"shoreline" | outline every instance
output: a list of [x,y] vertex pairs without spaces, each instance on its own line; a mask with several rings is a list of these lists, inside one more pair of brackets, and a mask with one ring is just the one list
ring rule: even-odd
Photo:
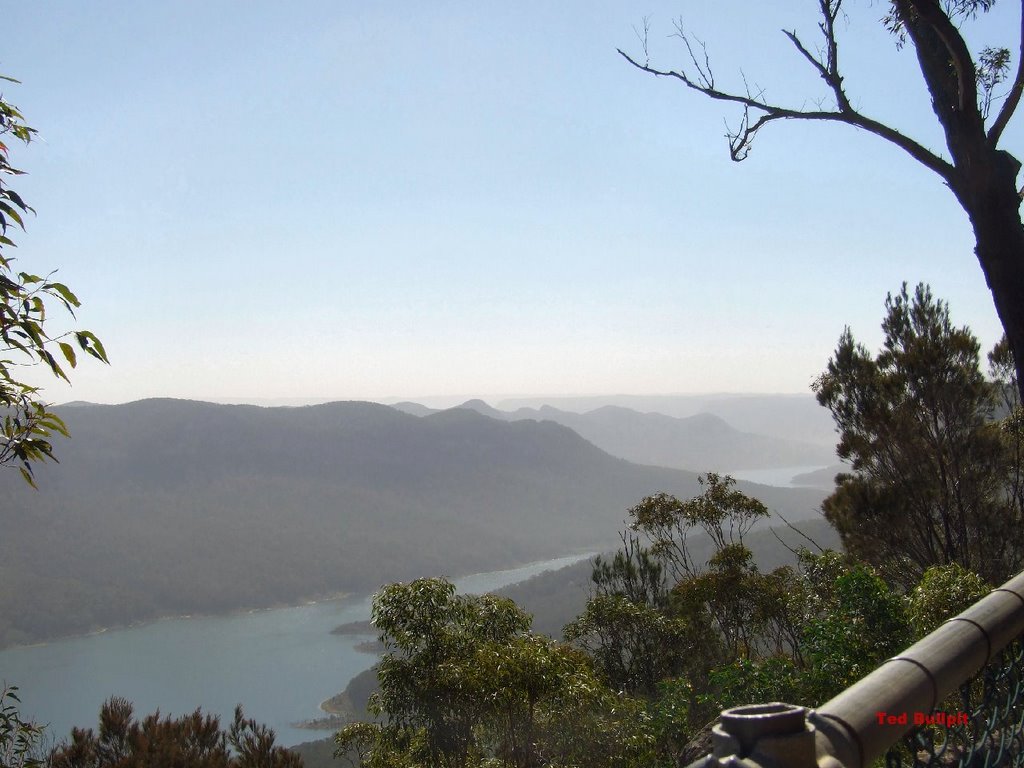
[[[253,607],[241,607],[215,612],[195,612],[180,614],[166,614],[138,620],[125,624],[114,624],[84,631],[74,631],[27,643],[0,644],[0,652],[41,647],[70,640],[101,635],[110,632],[136,629],[167,621],[189,619],[220,618],[314,605],[339,602],[360,597],[361,593],[340,590],[310,599],[272,603],[268,605]],[[486,574],[504,573],[530,567],[537,564],[572,558],[579,560],[599,554],[591,549],[580,549],[559,557],[534,560],[509,566],[496,571],[474,572],[457,575],[444,575],[450,582]],[[515,583],[527,580],[533,576],[528,576]],[[375,590],[370,590],[366,596],[371,596]]]
[[[270,663],[265,676],[277,688],[297,694],[293,703],[269,703],[259,718],[279,733],[283,744],[321,738],[341,726],[341,721],[367,720],[367,715],[335,697],[376,663],[380,654],[352,646],[372,643],[375,632],[359,637],[330,636],[331,629],[347,619],[369,619],[369,590],[325,593],[314,599],[243,608],[212,614],[182,612],[137,622],[126,628],[155,627],[130,634],[117,627],[102,627],[40,642],[14,646],[1,665],[16,683],[32,693],[26,705],[40,719],[51,723],[54,732],[63,734],[86,723],[94,725],[98,703],[114,691],[133,700],[140,711],[191,711],[198,705],[228,721],[236,703],[266,699],[264,675],[256,684],[250,668],[235,661],[246,653],[247,639],[255,637],[260,641],[252,646],[260,665],[276,653],[288,657],[283,664]],[[597,548],[580,548],[569,554],[494,571],[451,577],[464,593],[495,591],[591,557]],[[189,692],[182,692],[175,681],[164,681],[166,669],[178,669],[189,681]],[[311,653],[308,659],[295,656],[296,641]],[[161,623],[182,618],[210,618],[207,622]],[[230,701],[220,701],[224,691],[231,691]],[[354,689],[361,701],[364,685]],[[191,653],[203,657],[192,665]],[[331,675],[331,684],[324,686],[325,676]],[[342,658],[347,673],[340,676]],[[229,663],[219,664],[220,653]],[[211,650],[205,651],[208,636]]]
[[338,591],[321,597],[293,602],[284,602],[258,607],[241,607],[215,612],[196,612],[180,614],[167,614],[134,621],[127,624],[115,624],[85,631],[77,631],[27,643],[0,644],[0,652],[40,647],[75,639],[97,636],[109,632],[131,630],[161,623],[166,621],[230,617],[330,603],[339,603],[354,597],[352,592]]

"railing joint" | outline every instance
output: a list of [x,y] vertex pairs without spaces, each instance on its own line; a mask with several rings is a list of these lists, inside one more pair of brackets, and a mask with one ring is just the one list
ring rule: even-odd
[[1022,605],[1024,605],[1024,596],[1014,590],[1008,588],[1004,586],[993,590],[992,589],[992,593],[996,593],[999,592],[1011,594],[1017,598],[1021,601]]
[[939,694],[938,685],[934,676],[927,666],[918,660],[901,655],[886,660],[882,665],[894,662],[906,662],[911,664],[924,673],[932,689],[932,698],[931,705],[928,707],[929,711],[934,709],[938,705],[939,699]]

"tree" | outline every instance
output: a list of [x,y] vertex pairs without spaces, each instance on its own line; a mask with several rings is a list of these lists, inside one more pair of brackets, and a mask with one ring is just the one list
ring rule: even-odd
[[578,649],[529,632],[530,617],[505,597],[456,595],[452,584],[442,579],[419,579],[408,584],[390,584],[374,597],[372,616],[388,653],[379,665],[380,692],[371,697],[370,711],[383,722],[349,724],[336,735],[337,755],[353,756],[369,768],[415,765],[462,767],[488,764],[524,768],[546,765],[624,766],[645,763],[652,741],[643,702],[608,689],[595,674],[590,660]]
[[[67,286],[52,279],[52,272],[45,277],[14,269],[14,258],[7,253],[16,246],[9,236],[14,225],[24,230],[24,216],[34,210],[8,185],[7,178],[24,174],[9,163],[9,149],[4,140],[7,135],[28,145],[36,131],[25,124],[22,114],[0,94],[0,419],[0,465],[17,464],[26,482],[34,486],[33,463],[54,459],[51,438],[55,432],[67,436],[66,426],[41,398],[40,389],[17,380],[13,370],[17,366],[42,366],[58,378],[70,381],[64,365],[74,368],[78,362],[75,347],[102,362],[108,362],[103,345],[92,332],[81,330],[50,336],[47,323],[47,301],[55,301],[73,316],[81,302]],[[0,75],[0,80],[17,83],[11,78]]]
[[911,633],[902,598],[886,584],[874,569],[830,550],[814,555],[802,549],[798,554],[798,571],[787,574],[785,589],[790,628],[787,644],[761,643],[758,652],[738,655],[708,671],[692,707],[700,722],[717,715],[724,708],[769,701],[783,701],[813,707],[833,697],[911,642]]
[[[649,700],[656,712],[663,711],[666,679],[706,680],[710,671],[741,659],[778,655],[799,657],[798,601],[790,599],[798,581],[792,569],[785,566],[770,573],[761,573],[743,539],[755,523],[769,515],[763,503],[738,491],[732,478],[709,473],[698,478],[705,492],[684,502],[665,492],[647,497],[630,510],[630,532],[622,535],[624,546],[610,561],[597,557],[592,577],[596,588],[583,614],[565,627],[565,638],[586,649],[609,686]],[[705,563],[695,552],[691,535],[702,533],[713,543],[713,553]]]
[[647,497],[629,511],[632,520],[631,529],[642,533],[652,541],[651,553],[663,562],[668,571],[677,580],[694,576],[702,570],[703,564],[695,563],[687,544],[690,534],[704,532],[720,551],[731,545],[743,546],[743,538],[758,521],[769,517],[769,512],[762,502],[735,489],[735,480],[730,476],[710,472],[698,477],[698,482],[704,490],[702,494],[684,502],[669,494],[662,493]]
[[998,392],[1007,390],[1006,383],[988,383],[979,369],[979,344],[968,328],[954,328],[945,302],[934,300],[927,286],[919,285],[911,298],[905,284],[899,294],[887,296],[883,348],[875,358],[845,330],[825,373],[813,384],[819,402],[831,410],[841,437],[836,453],[851,464],[853,472],[838,476],[836,491],[822,504],[826,518],[838,529],[847,552],[874,565],[907,590],[919,581],[929,566],[957,563],[997,584],[1024,567],[1024,548],[1021,541],[1024,510],[1021,506],[1019,433],[1011,427],[1019,420],[1019,408],[1000,422],[994,418]]
[[823,588],[811,589],[816,607],[814,614],[808,609],[804,616],[802,636],[802,653],[806,664],[799,683],[803,702],[810,706],[826,701],[857,681],[912,642],[910,628],[901,598],[881,577],[875,570],[862,564],[834,563],[838,558],[832,553],[823,556],[826,572],[837,566],[838,575],[824,582]]
[[[659,69],[620,50],[620,54],[635,67],[659,77],[669,77],[714,100],[739,105],[743,113],[737,129],[728,131],[729,151],[734,161],[746,159],[758,130],[775,121],[795,119],[841,123],[866,130],[898,147],[939,176],[966,212],[974,231],[977,255],[1015,359],[1018,387],[1024,388],[1024,229],[1020,213],[1021,195],[1016,188],[1021,162],[998,144],[1024,92],[1024,18],[1023,14],[1016,72],[1005,96],[997,96],[994,89],[1008,78],[1012,55],[1008,49],[985,48],[974,58],[959,27],[963,20],[991,9],[996,0],[890,0],[884,22],[901,44],[909,40],[914,48],[936,118],[943,131],[950,161],[905,134],[855,109],[840,67],[836,22],[844,15],[843,0],[819,0],[821,42],[814,54],[794,31],[784,31],[796,51],[823,80],[829,96],[811,100],[815,108],[786,106],[768,101],[762,90],[727,91],[717,85],[706,50],[677,24],[677,32],[687,51],[690,64],[676,70]],[[991,108],[1001,97],[1002,105],[994,115]],[[643,44],[646,53],[646,22]]]
[[[24,123],[22,114],[0,94],[0,466],[17,464],[26,482],[34,486],[32,463],[54,458],[50,439],[55,432],[67,436],[67,430],[62,420],[49,410],[38,389],[15,379],[11,369],[18,365],[43,365],[56,377],[68,380],[66,372],[53,353],[55,347],[68,366],[75,367],[77,360],[74,347],[62,339],[73,336],[80,349],[106,363],[106,353],[99,339],[89,331],[76,331],[51,337],[45,327],[47,300],[55,300],[73,315],[80,302],[67,286],[62,283],[25,272],[15,272],[12,265],[15,259],[6,254],[16,245],[8,235],[12,224],[24,229],[24,215],[34,211],[9,185],[7,179],[25,173],[10,164],[6,136],[28,144],[36,131]],[[17,697],[13,689],[5,686],[0,693],[0,758],[3,768],[36,764],[31,758],[32,749],[39,744],[41,729],[21,721],[16,708]],[[0,75],[0,81],[16,83],[12,78]]]
[[389,652],[377,667],[381,690],[371,698],[371,712],[387,714],[386,742],[412,751],[431,764],[459,768],[474,758],[477,743],[473,731],[484,722],[489,710],[488,681],[481,676],[476,654],[483,645],[506,646],[528,630],[531,620],[511,600],[490,596],[457,597],[453,584],[441,579],[419,579],[408,584],[391,584],[373,599],[372,621]]
[[[630,531],[622,535],[623,547],[612,559],[597,558],[593,572],[594,592],[583,614],[565,627],[565,636],[592,655],[594,666],[608,685],[646,702],[653,753],[666,764],[684,764],[695,734],[709,735],[710,724],[722,709],[762,701],[783,700],[813,706],[829,698],[909,643],[909,626],[901,597],[872,568],[831,552],[814,555],[798,552],[798,567],[783,566],[768,573],[761,572],[744,540],[753,525],[769,513],[762,503],[736,490],[732,477],[709,474],[701,477],[704,493],[684,501],[663,493],[645,498],[630,510]],[[698,533],[703,533],[712,544],[711,556],[699,555]]]
[[908,614],[911,626],[918,637],[922,637],[938,628],[942,622],[965,610],[988,594],[993,588],[980,577],[956,563],[940,566],[933,566],[926,570],[921,581],[908,596]]
[[98,734],[91,729],[74,728],[69,743],[54,749],[47,764],[51,768],[150,768],[154,766],[188,766],[192,768],[303,768],[300,756],[274,744],[274,732],[244,716],[240,706],[236,708],[233,721],[227,730],[221,730],[218,716],[205,715],[199,710],[176,719],[160,717],[159,712],[148,716],[141,722],[135,720],[131,703],[122,698],[114,697],[105,702],[100,713]]

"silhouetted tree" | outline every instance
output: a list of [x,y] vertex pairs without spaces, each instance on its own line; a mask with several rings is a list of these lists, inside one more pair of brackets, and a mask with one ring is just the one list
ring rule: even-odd
[[69,743],[55,749],[49,759],[49,768],[194,768],[301,768],[303,764],[299,756],[274,744],[274,731],[244,716],[240,707],[236,708],[233,721],[226,731],[222,731],[218,716],[205,715],[199,710],[176,719],[169,717],[161,718],[158,711],[139,722],[133,717],[133,705],[124,698],[114,697],[104,703],[99,716],[99,730],[74,728]]
[[1023,516],[1020,489],[1019,409],[999,421],[995,417],[998,392],[1006,392],[1006,383],[987,382],[979,367],[979,344],[968,328],[953,327],[946,303],[934,299],[926,286],[919,284],[911,298],[905,284],[899,294],[887,296],[883,348],[875,358],[845,330],[828,367],[814,385],[819,402],[831,411],[841,435],[837,453],[851,464],[853,473],[838,476],[836,491],[823,503],[826,518],[840,531],[845,548],[908,589],[918,582],[929,566],[957,563],[998,584],[1024,567]]

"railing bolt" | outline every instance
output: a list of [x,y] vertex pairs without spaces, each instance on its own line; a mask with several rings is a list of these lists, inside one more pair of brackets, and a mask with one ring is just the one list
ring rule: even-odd
[[781,703],[771,703],[738,707],[722,711],[720,723],[712,729],[713,753],[721,765],[725,765],[730,755],[742,759],[750,757],[750,762],[760,765],[773,765],[797,768],[810,768],[815,765],[814,728],[805,721],[806,710],[802,707]]

